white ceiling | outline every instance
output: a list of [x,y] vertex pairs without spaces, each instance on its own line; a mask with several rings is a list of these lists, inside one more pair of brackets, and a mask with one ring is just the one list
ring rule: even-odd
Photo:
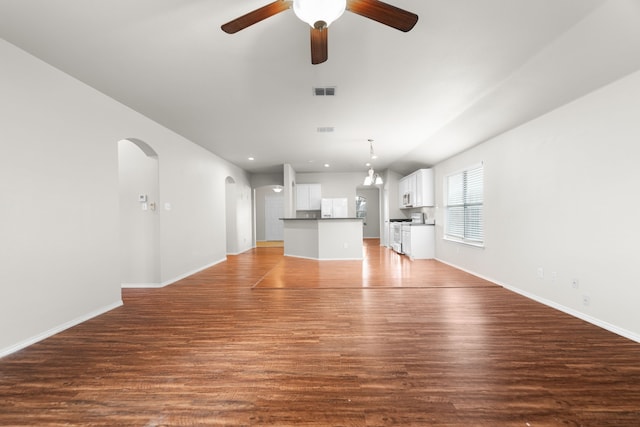
[[[219,25],[266,4],[271,0],[0,0],[0,37],[21,48],[243,168],[253,172],[282,172],[282,163],[289,163],[299,172],[325,171],[323,163],[331,164],[330,172],[363,171],[370,155],[367,139],[372,138],[378,158],[373,167],[407,173],[421,166],[429,166],[640,68],[640,0],[387,0],[392,4],[420,15],[417,26],[407,34],[347,12],[329,28],[329,61],[319,65],[310,64],[309,28],[289,10],[233,35],[222,32]],[[337,94],[334,98],[312,96],[313,86],[337,86]],[[317,128],[334,126],[334,133],[318,133]]]

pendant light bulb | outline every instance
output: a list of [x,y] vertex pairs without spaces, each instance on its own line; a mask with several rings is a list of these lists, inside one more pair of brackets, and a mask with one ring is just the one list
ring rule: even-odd
[[377,159],[377,156],[374,151],[373,144],[373,139],[368,139],[368,140],[370,144],[370,159],[374,160]]

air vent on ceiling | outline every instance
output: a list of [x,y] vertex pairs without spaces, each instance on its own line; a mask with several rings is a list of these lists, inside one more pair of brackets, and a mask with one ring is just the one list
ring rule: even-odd
[[318,127],[317,130],[318,133],[329,133],[334,132],[335,128],[331,126],[327,126],[323,127]]
[[330,86],[332,87],[315,87],[313,88],[313,92],[314,96],[335,96],[336,92],[336,87],[334,86]]

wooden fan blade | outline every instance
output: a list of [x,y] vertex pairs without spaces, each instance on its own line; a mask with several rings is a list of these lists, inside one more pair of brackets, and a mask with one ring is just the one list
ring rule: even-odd
[[221,26],[221,29],[227,33],[233,34],[261,21],[291,8],[292,1],[288,0],[276,0],[276,1],[257,9],[233,20]]
[[328,30],[326,26],[320,26],[315,28],[311,28],[311,60],[312,64],[319,64],[325,62],[328,58]]
[[404,32],[408,32],[414,27],[418,20],[418,15],[377,0],[347,0],[346,10],[376,21]]

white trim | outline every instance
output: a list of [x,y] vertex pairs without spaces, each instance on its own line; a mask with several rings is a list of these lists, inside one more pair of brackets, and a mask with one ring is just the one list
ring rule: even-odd
[[436,260],[443,263],[470,274],[498,285],[508,290],[518,294],[552,308],[570,315],[618,335],[636,342],[640,343],[640,335],[633,332],[609,323],[574,309],[565,306],[512,286],[482,275],[476,273],[440,259],[436,257]]
[[296,258],[312,260],[319,261],[361,261],[365,258],[364,257],[358,258],[317,258],[305,256],[295,255],[293,255],[285,253],[284,256],[286,256]]
[[121,283],[121,288],[125,289],[126,288],[159,288],[163,287],[161,283]]
[[484,242],[475,242],[471,240],[462,239],[454,237],[444,234],[443,236],[443,240],[454,243],[457,243],[473,247],[480,248],[485,248]]
[[135,289],[136,288],[162,288],[192,275],[226,261],[226,256],[225,258],[196,269],[163,282],[159,283],[121,283],[121,288]]
[[73,319],[48,330],[0,350],[0,358],[1,358],[18,351],[70,328],[110,311],[123,305],[122,299],[118,301],[90,312],[82,316]]
[[[227,255],[229,255],[236,256],[249,251],[256,248],[257,246],[257,244],[253,246],[251,246],[243,250],[241,250],[237,252],[231,253],[227,253]],[[219,260],[218,262],[213,264],[214,265],[220,262]],[[227,259],[223,260],[224,261]]]
[[282,254],[285,256],[296,258],[305,259],[314,260],[318,260],[318,258],[311,257],[307,256],[294,255],[286,253]]
[[225,258],[196,269],[181,275],[169,280],[162,282],[160,287],[164,287],[179,281],[192,275],[214,266],[218,264],[226,261],[226,256]]

